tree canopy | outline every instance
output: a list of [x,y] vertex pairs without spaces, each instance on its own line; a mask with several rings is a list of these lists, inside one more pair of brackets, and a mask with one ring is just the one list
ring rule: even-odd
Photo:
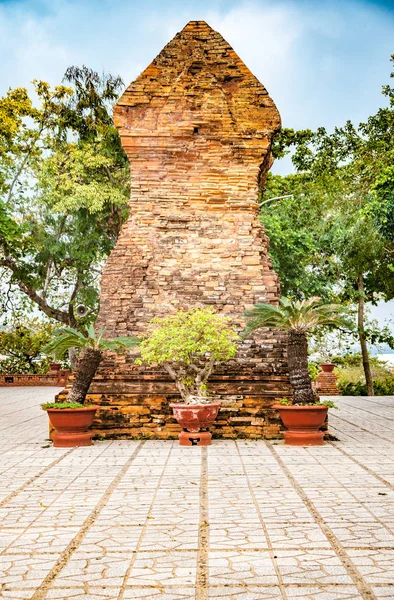
[[[69,326],[81,327],[94,320],[98,306],[98,281],[103,263],[114,245],[126,214],[129,191],[129,176],[128,163],[112,120],[112,107],[123,84],[119,77],[98,74],[86,67],[72,67],[66,70],[63,83],[51,89],[47,82],[35,81],[35,102],[24,88],[10,90],[0,102],[0,266],[3,272],[1,294],[4,311],[10,310],[10,297],[27,299],[48,317]],[[78,304],[86,305],[90,309],[87,317],[79,323],[75,309]]]
[[[293,148],[292,160],[296,173],[285,177],[271,176],[264,191],[261,217],[271,241],[271,257],[282,281],[282,293],[299,298],[306,298],[316,294],[327,299],[348,303],[357,303],[359,337],[369,391],[373,393],[372,379],[368,365],[367,330],[365,315],[365,303],[394,298],[394,111],[394,88],[386,84],[382,89],[389,106],[380,109],[364,123],[356,126],[349,121],[329,134],[325,129],[298,131],[283,129],[277,136],[274,146],[275,156],[280,157]],[[292,197],[270,202],[270,198],[287,195]]]

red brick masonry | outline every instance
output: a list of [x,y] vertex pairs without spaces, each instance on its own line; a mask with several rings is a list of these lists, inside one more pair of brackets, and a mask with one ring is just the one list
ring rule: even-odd
[[46,374],[22,374],[0,375],[0,387],[27,386],[57,386],[64,387],[67,383],[69,372],[69,370],[60,370],[55,372],[51,372]]
[[321,371],[318,375],[316,382],[316,391],[319,395],[326,396],[330,396],[339,395],[341,393],[336,384],[339,377],[332,372],[325,372]]
[[[272,137],[281,125],[278,110],[264,87],[254,76],[224,39],[203,21],[192,21],[170,41],[158,56],[126,90],[115,108],[114,119],[130,163],[131,180],[130,215],[105,266],[101,283],[100,311],[96,327],[104,328],[109,336],[142,334],[152,317],[190,306],[214,305],[217,311],[230,317],[235,327],[241,329],[244,325],[244,311],[258,302],[278,302],[279,283],[268,254],[268,239],[259,220],[258,192],[272,163],[271,148]],[[279,398],[290,395],[284,336],[267,330],[240,344],[236,359],[220,368],[210,382],[210,389],[223,404],[213,431],[214,435],[225,437],[276,437],[280,427],[278,415],[270,407]],[[168,403],[179,399],[174,385],[162,371],[137,367],[130,352],[128,357],[111,357],[103,363],[90,388],[89,399],[106,409],[98,412],[95,427],[97,434],[117,437],[144,436],[166,438],[175,436],[179,431]]]

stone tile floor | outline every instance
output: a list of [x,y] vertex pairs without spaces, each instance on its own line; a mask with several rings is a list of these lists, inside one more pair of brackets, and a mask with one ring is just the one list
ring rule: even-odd
[[0,597],[21,600],[79,599],[244,600],[394,600],[394,397],[339,398],[340,411],[331,411],[330,430],[339,440],[318,448],[292,448],[275,441],[215,441],[210,448],[182,448],[172,441],[102,441],[89,448],[55,449],[47,442],[47,419],[38,404],[53,397],[55,388],[0,388]]

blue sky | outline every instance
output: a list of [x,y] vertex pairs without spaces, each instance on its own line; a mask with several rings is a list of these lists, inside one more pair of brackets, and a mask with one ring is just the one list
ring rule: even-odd
[[[126,84],[133,80],[161,49],[170,38],[190,20],[204,19],[222,34],[266,87],[280,110],[284,126],[299,128],[324,125],[330,128],[350,118],[356,122],[364,119],[382,104],[381,86],[389,80],[390,66],[389,59],[394,50],[394,1],[322,0],[311,2],[304,0],[198,0],[30,0],[0,0],[0,94],[4,93],[9,86],[26,86],[35,77],[55,83],[59,82],[66,67],[72,64],[85,64],[98,70],[105,70],[122,76]],[[276,170],[287,169],[277,164]]]
[[[59,83],[67,66],[84,64],[97,70],[120,74],[127,85],[143,70],[169,40],[190,20],[205,20],[223,35],[253,72],[264,84],[279,108],[284,126],[297,128],[325,126],[330,129],[350,119],[356,122],[362,121],[384,104],[380,86],[389,82],[391,67],[389,59],[394,50],[394,0],[370,1],[348,0],[247,0],[109,0],[0,0],[0,95],[10,87],[25,86],[34,78],[43,79],[53,84]],[[274,172],[287,173],[290,167],[289,160],[274,164]],[[390,307],[379,307],[379,317],[390,314]]]

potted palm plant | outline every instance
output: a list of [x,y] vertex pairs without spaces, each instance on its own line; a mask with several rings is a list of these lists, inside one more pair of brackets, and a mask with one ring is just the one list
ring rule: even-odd
[[309,299],[299,301],[286,298],[281,298],[279,306],[267,304],[258,304],[251,310],[246,313],[247,323],[245,335],[261,328],[271,328],[287,331],[287,349],[289,372],[289,378],[293,391],[293,402],[284,399],[281,404],[273,406],[279,411],[282,420],[287,429],[284,434],[286,444],[295,445],[319,445],[323,443],[323,433],[319,430],[326,418],[328,408],[333,406],[332,402],[320,403],[312,388],[308,367],[308,343],[307,334],[323,326],[337,327],[349,329],[353,328],[349,318],[348,310],[340,304],[324,304],[318,296]]
[[105,338],[103,330],[95,334],[94,326],[90,325],[84,334],[74,329],[65,327],[55,330],[51,341],[43,348],[43,352],[60,360],[71,347],[79,350],[74,380],[66,403],[46,403],[41,405],[43,409],[47,411],[50,420],[55,430],[53,437],[54,446],[61,447],[88,446],[92,444],[91,439],[91,434],[88,430],[93,422],[96,411],[99,407],[92,404],[85,404],[85,399],[92,381],[102,360],[104,351],[121,351],[137,345],[139,341],[137,338],[120,337],[110,340]]
[[174,314],[152,320],[147,334],[140,344],[140,358],[136,359],[137,364],[162,367],[173,380],[182,399],[182,403],[171,403],[175,418],[183,429],[179,437],[181,445],[209,445],[212,435],[204,430],[212,424],[218,413],[221,403],[208,395],[208,380],[218,362],[233,358],[237,351],[236,341],[239,337],[231,327],[228,318],[219,315],[210,307],[181,310]]

